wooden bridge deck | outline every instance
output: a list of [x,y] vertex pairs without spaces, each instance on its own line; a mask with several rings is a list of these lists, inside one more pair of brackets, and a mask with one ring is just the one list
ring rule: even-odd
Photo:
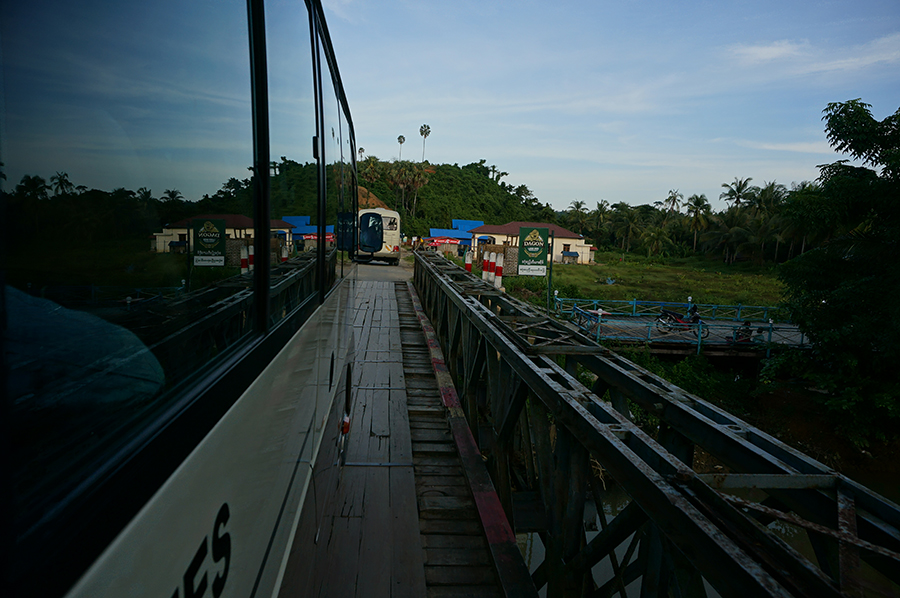
[[336,493],[323,510],[315,554],[292,554],[280,596],[402,597],[441,596],[507,596],[501,587],[479,509],[471,489],[471,475],[461,461],[432,363],[432,356],[413,306],[406,282],[357,282],[355,329],[357,348],[353,372],[354,399],[346,462],[340,474]]

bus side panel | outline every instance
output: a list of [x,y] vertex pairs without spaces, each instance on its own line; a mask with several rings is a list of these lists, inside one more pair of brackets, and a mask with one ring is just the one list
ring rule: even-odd
[[352,354],[351,303],[354,283],[347,279],[329,296],[204,439],[72,589],[67,596],[224,596],[228,597],[271,596],[278,579],[309,484],[320,448],[329,455],[334,450],[322,445],[336,442],[344,396],[339,381]]

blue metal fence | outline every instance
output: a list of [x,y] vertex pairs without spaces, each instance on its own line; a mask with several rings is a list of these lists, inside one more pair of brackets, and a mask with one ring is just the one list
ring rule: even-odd
[[[663,308],[678,312],[685,312],[688,306],[687,302],[671,302],[630,300],[580,299],[563,298],[555,297],[555,306],[557,313],[564,316],[571,315],[575,307],[590,310],[602,310],[613,316],[635,317],[640,316],[657,315]],[[709,304],[695,304],[699,309],[700,317],[706,320],[757,321],[772,321],[776,323],[789,323],[789,316],[783,308],[768,306]]]
[[696,345],[698,354],[704,345],[714,345],[718,347],[765,350],[768,357],[773,346],[780,345],[806,347],[810,343],[803,333],[794,325],[777,324],[773,321],[748,326],[738,323],[725,323],[721,321],[715,323],[701,322],[697,324],[661,324],[655,320],[619,317],[609,317],[598,310],[588,309],[575,305],[570,311],[570,320],[596,341],[655,342],[690,344]]

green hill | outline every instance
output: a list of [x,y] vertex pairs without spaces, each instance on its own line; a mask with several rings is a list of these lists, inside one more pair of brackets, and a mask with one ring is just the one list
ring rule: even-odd
[[463,166],[446,164],[417,163],[404,161],[384,162],[370,156],[359,164],[361,184],[390,207],[401,213],[403,232],[408,235],[427,236],[429,228],[451,228],[452,219],[482,220],[487,224],[502,224],[517,220],[536,220],[556,222],[556,214],[549,206],[541,204],[525,184],[515,187],[501,180],[506,174],[486,165],[484,160]]

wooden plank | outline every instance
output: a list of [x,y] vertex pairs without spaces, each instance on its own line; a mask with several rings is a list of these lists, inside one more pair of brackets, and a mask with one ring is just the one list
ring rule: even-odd
[[458,458],[454,455],[415,455],[414,453],[413,460],[414,465],[431,466],[437,466],[456,467],[460,466]]
[[413,442],[413,450],[414,454],[425,455],[429,454],[436,455],[456,455],[456,446],[451,443],[423,442]]
[[421,486],[417,486],[419,496],[451,496],[466,497],[471,496],[468,486],[460,486],[456,485],[442,486],[437,485]]
[[341,517],[362,517],[364,513],[363,508],[363,503],[365,495],[366,479],[366,468],[344,467],[341,473],[341,480],[337,490],[335,500],[327,504],[328,513]]
[[475,548],[425,548],[425,559],[426,565],[433,566],[491,566],[492,564],[490,553],[486,548],[479,547]]
[[391,547],[393,562],[391,577],[392,598],[417,598],[423,595],[426,584],[424,570],[424,554],[422,550],[415,491],[415,482],[412,468],[399,468],[390,468],[391,502],[390,506],[393,531],[393,541]]
[[467,481],[463,475],[423,475],[416,477],[416,484],[426,486],[432,485],[441,486],[462,486],[467,487]]
[[421,475],[455,476],[464,475],[461,466],[435,465],[417,465],[415,467],[415,473],[417,477]]
[[475,516],[475,504],[471,497],[446,497],[446,496],[434,497],[426,496],[418,498],[419,514],[420,518],[449,519],[471,517]]
[[479,521],[471,520],[444,519],[434,518],[436,519],[420,519],[419,524],[421,534],[469,535],[483,535],[483,529]]
[[453,439],[448,426],[444,425],[444,429],[420,429],[422,428],[411,429],[410,433],[412,441],[431,442],[438,442],[447,443],[452,442]]
[[493,584],[489,585],[476,585],[432,586],[428,587],[426,598],[457,598],[461,597],[472,598],[500,598],[503,596],[498,588]]
[[346,447],[345,452],[347,461],[355,462],[364,461],[368,450],[368,441],[371,425],[371,411],[369,407],[369,391],[358,391],[351,412],[350,432],[346,440]]
[[425,565],[425,574],[426,580],[429,585],[479,585],[496,583],[495,574],[492,567],[455,567],[431,566]]
[[449,427],[445,419],[431,418],[420,417],[409,417],[408,422],[412,434],[417,430],[446,430],[449,435]]
[[356,591],[358,560],[358,551],[345,549],[349,546],[357,546],[361,521],[360,517],[338,517],[333,520],[333,539],[329,549],[327,564],[317,572],[317,578],[310,594],[323,597],[334,596],[354,596]]
[[474,549],[487,549],[487,544],[485,539],[481,536],[461,535],[422,534],[422,544],[425,549],[434,548]]
[[[394,541],[392,535],[389,482],[390,468],[378,467],[368,467],[366,471],[366,483],[362,523],[358,547],[359,553],[359,569],[357,575],[356,595],[360,597],[389,598],[391,594],[391,553],[383,548]],[[353,550],[352,546],[347,550]]]

